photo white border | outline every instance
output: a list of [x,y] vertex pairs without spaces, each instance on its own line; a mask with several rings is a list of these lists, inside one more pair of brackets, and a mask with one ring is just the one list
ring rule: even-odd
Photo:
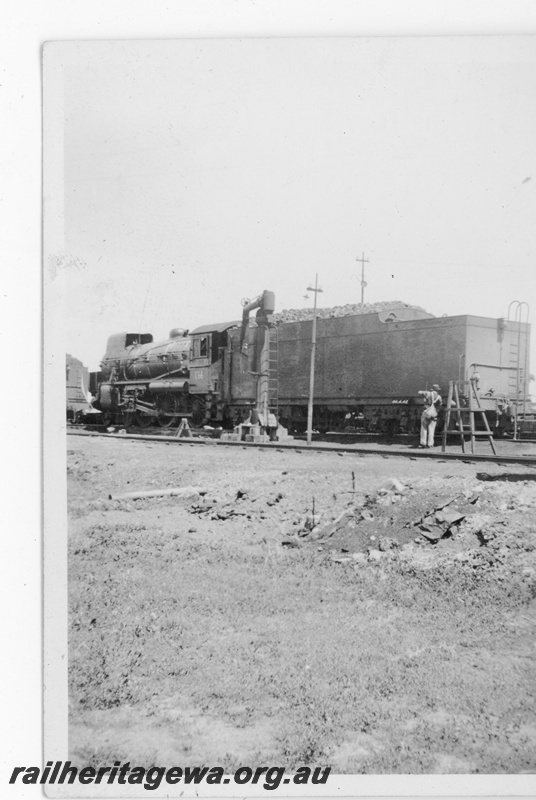
[[[218,0],[161,4],[137,0],[75,4],[62,0],[50,0],[45,4],[25,0],[10,4],[2,34],[2,50],[5,59],[4,90],[0,95],[7,129],[2,157],[6,170],[2,188],[7,266],[2,295],[2,333],[8,351],[5,376],[16,376],[15,388],[21,384],[21,374],[31,376],[23,394],[27,399],[23,414],[15,418],[6,434],[7,512],[3,516],[8,533],[4,563],[4,608],[9,610],[4,639],[10,642],[10,659],[4,684],[7,745],[3,749],[3,774],[9,797],[36,797],[36,786],[6,785],[13,766],[42,764],[41,666],[41,550],[40,399],[41,286],[38,274],[41,260],[41,232],[40,115],[41,111],[40,50],[46,40],[158,38],[244,36],[431,35],[459,34],[536,33],[536,7],[532,0],[505,3],[484,0],[439,2],[414,0],[383,2],[292,0]],[[482,776],[436,776],[396,776],[388,794],[524,796],[534,791],[533,776],[494,776]],[[46,425],[41,429],[45,446],[53,446],[56,426],[48,421],[63,418],[63,385],[58,384],[58,407],[47,378],[44,388]],[[66,673],[66,641],[62,642],[57,611],[49,606],[45,623],[47,635],[60,636],[59,659],[47,676],[62,682]],[[66,477],[60,460],[57,474],[43,474],[45,494],[60,497]],[[61,529],[44,553],[49,562],[66,557],[61,548],[53,549],[65,533]],[[62,304],[61,276],[52,289],[45,276],[42,284],[46,303],[50,302],[50,290],[58,294],[52,302]],[[353,793],[378,795],[373,782],[381,776],[363,776],[364,781]],[[5,421],[13,414],[13,392],[4,392],[1,402]],[[49,253],[58,252],[53,242],[57,229],[46,244]],[[47,740],[55,726],[51,716],[46,729]],[[65,709],[57,705],[54,718],[62,718]],[[352,779],[343,775],[337,793]],[[51,379],[55,368],[48,363],[46,373]],[[335,794],[335,780],[330,778],[330,794]],[[54,693],[54,685],[47,683],[47,693]],[[46,337],[59,336],[49,330]]]

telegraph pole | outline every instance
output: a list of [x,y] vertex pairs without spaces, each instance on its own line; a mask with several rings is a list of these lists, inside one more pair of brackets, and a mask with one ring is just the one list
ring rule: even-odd
[[369,259],[365,259],[364,251],[361,258],[357,257],[356,260],[357,262],[361,262],[362,267],[361,274],[361,305],[365,304],[364,303],[364,290],[367,285],[364,279],[364,275],[365,263],[369,263]]
[[318,287],[318,274],[315,275],[315,287],[308,286],[306,290],[314,292],[314,303],[312,329],[312,343],[311,358],[310,373],[309,394],[307,423],[307,445],[311,445],[312,440],[313,399],[314,391],[315,354],[316,348],[316,320],[317,298],[317,293],[324,291]]

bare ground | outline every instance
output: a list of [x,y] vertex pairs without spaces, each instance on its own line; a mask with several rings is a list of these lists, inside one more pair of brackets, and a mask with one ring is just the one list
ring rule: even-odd
[[[330,765],[335,773],[515,773],[536,771],[535,657],[536,587],[536,469],[409,459],[325,452],[153,443],[70,436],[68,442],[69,502],[69,589],[70,759],[79,765],[131,760],[139,765],[219,765],[230,771],[241,765]],[[142,489],[201,486],[203,495],[110,501],[108,495]]]

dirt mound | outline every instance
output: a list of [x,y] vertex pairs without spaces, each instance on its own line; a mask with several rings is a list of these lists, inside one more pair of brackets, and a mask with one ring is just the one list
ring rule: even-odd
[[[336,561],[355,560],[365,562],[358,554],[366,554],[369,560],[378,560],[411,543],[431,548],[439,554],[444,552],[457,553],[472,551],[485,547],[493,560],[501,563],[506,551],[533,552],[536,544],[526,530],[526,511],[536,506],[536,486],[527,480],[521,493],[509,483],[484,483],[478,480],[462,484],[457,478],[439,481],[435,478],[424,478],[407,485],[396,479],[389,479],[376,493],[355,496],[338,518],[317,525],[305,524],[299,532],[301,539],[329,549]],[[465,561],[469,560],[460,555],[457,560]]]

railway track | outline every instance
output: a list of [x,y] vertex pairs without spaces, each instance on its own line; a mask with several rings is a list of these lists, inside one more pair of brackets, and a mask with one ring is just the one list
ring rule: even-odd
[[[536,448],[532,442],[520,441],[500,441],[505,451],[513,449],[517,452],[504,452],[500,454],[462,452],[457,447],[455,451],[442,452],[440,445],[433,450],[422,450],[405,444],[401,445],[367,443],[357,444],[344,444],[329,442],[318,442],[308,445],[298,439],[293,439],[287,442],[277,442],[259,443],[223,441],[216,437],[220,432],[216,430],[212,436],[211,431],[192,430],[193,436],[181,438],[165,433],[153,433],[146,430],[142,433],[134,433],[106,432],[102,430],[81,430],[73,426],[66,429],[69,435],[96,437],[117,438],[125,440],[159,442],[169,444],[179,444],[202,445],[208,443],[219,446],[251,448],[263,448],[281,450],[312,451],[360,455],[380,455],[384,457],[401,457],[413,459],[420,459],[469,462],[476,463],[520,464],[536,468]],[[526,448],[526,452],[519,451]]]

